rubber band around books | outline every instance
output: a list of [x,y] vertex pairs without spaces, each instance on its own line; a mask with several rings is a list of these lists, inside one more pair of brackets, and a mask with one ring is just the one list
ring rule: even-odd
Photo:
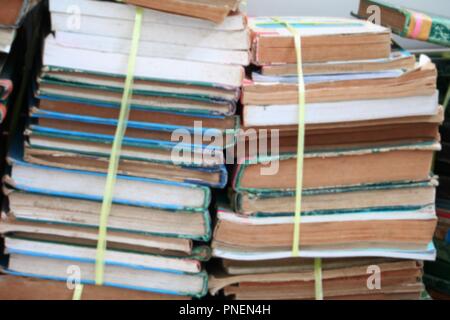
[[84,287],[82,284],[77,284],[74,289],[73,296],[72,300],[77,301],[81,300],[82,299],[82,295]]
[[[116,183],[122,145],[126,130],[129,117],[132,92],[137,55],[141,34],[143,15],[143,9],[136,6],[136,12],[134,29],[132,39],[132,43],[129,56],[127,74],[126,76],[119,117],[110,157],[103,201],[100,214],[99,229],[96,257],[95,274],[95,284],[101,286],[104,282],[105,260],[105,255],[107,248],[107,230],[108,220],[112,206],[115,183]],[[83,292],[83,285],[77,285],[74,290],[73,300],[80,300]]]
[[[302,50],[302,46],[301,37],[297,30],[289,23],[276,18],[272,18],[276,23],[284,25],[289,32],[294,36],[297,63],[298,83],[298,103],[299,107],[298,118],[298,138],[296,184],[296,202],[294,224],[294,229],[292,251],[292,257],[299,257],[300,243],[300,229],[301,221],[302,201],[303,179],[304,158],[305,148],[305,131],[306,97],[306,93],[303,69]],[[314,264],[315,286],[315,292],[316,300],[323,300],[322,264],[320,258],[316,258]]]
[[126,130],[130,112],[130,108],[136,62],[142,28],[143,12],[142,8],[136,7],[136,13],[134,29],[132,39],[132,43],[129,57],[127,73],[118,122],[110,157],[107,177],[102,205],[100,218],[96,260],[95,281],[96,285],[103,285],[104,280],[105,254],[107,247],[107,231],[108,219],[111,211],[115,186],[116,183],[122,145]]

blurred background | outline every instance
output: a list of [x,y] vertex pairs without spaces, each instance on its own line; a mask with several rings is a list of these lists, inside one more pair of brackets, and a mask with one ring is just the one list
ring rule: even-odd
[[[359,0],[316,0],[312,1],[290,0],[247,0],[247,11],[249,16],[260,16],[264,15],[277,16],[287,15],[302,16],[327,16],[350,17],[350,12],[357,12],[359,5]],[[414,9],[440,15],[450,16],[450,0],[387,0],[385,1],[397,5],[402,5]],[[439,47],[421,42],[396,38],[399,44],[408,49],[431,49]]]

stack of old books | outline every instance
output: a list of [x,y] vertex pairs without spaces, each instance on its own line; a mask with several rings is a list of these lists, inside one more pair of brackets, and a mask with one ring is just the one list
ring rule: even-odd
[[[437,194],[438,198],[437,203],[438,225],[434,241],[437,248],[437,262],[426,262],[424,281],[430,294],[435,298],[450,298],[450,252],[449,239],[450,219],[449,210],[450,206],[449,183],[449,148],[450,134],[448,118],[441,129],[443,150],[436,158],[436,172],[440,178],[440,184]],[[402,37],[428,42],[446,47],[450,47],[450,17],[446,16],[448,12],[439,15],[426,12],[421,12],[411,8],[399,6],[382,1],[366,0],[361,0],[359,5],[358,16],[366,18],[373,14],[370,8],[379,7],[379,23],[392,29],[392,31]],[[448,106],[450,92],[444,100],[445,93],[448,87],[449,62],[447,49],[438,47],[430,50],[434,61],[438,65],[439,75],[439,86],[441,90],[444,107]]]
[[[105,281],[103,287],[86,289],[85,298],[123,298],[200,297],[206,294],[208,277],[202,265],[210,256],[211,220],[209,210],[212,188],[222,188],[228,183],[223,150],[235,145],[235,135],[239,122],[235,115],[244,73],[244,65],[248,65],[250,40],[245,17],[236,11],[219,23],[145,9],[137,58],[130,116],[122,150],[112,209],[108,223]],[[109,158],[117,124],[134,26],[135,6],[94,0],[50,0],[52,33],[45,42],[42,72],[38,78],[37,103],[30,108],[30,121],[25,131],[24,147],[10,152],[11,173],[5,178],[4,190],[9,200],[9,209],[1,226],[9,259],[8,274],[64,281],[76,270],[81,283],[92,284],[95,277],[96,249],[101,204],[103,197]],[[55,295],[71,296],[64,284],[41,284]],[[234,1],[222,1],[215,7],[223,7],[223,12],[232,13],[227,4]],[[155,1],[129,1],[152,7]],[[182,1],[202,8],[203,1]],[[131,294],[110,287],[137,291]],[[7,281],[20,284],[24,281],[14,278]],[[33,289],[34,281],[26,285]]]
[[[434,152],[440,149],[438,128],[443,119],[443,111],[438,102],[435,67],[425,55],[417,62],[408,52],[391,49],[391,35],[388,29],[364,21],[328,18],[257,18],[249,20],[252,36],[252,60],[255,70],[243,85],[243,125],[247,132],[239,141],[246,144],[246,153],[238,156],[232,183],[232,208],[220,208],[213,238],[213,255],[223,259],[221,268],[215,272],[210,284],[213,294],[223,288],[226,295],[244,299],[307,299],[314,298],[314,264],[306,258],[323,257],[323,283],[325,299],[354,298],[362,299],[391,298],[419,298],[422,288],[422,260],[433,260],[436,254],[432,242],[436,224],[435,197],[436,179],[430,172]],[[298,80],[294,39],[286,24],[291,25],[301,35],[306,104],[306,146],[304,158],[303,202],[300,229],[300,258],[292,259],[297,164]],[[382,282],[379,288],[369,285],[371,272],[380,275]]]

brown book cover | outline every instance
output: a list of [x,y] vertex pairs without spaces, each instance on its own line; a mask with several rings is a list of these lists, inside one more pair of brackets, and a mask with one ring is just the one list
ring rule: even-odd
[[240,0],[163,0],[165,1],[157,0],[125,0],[126,3],[132,4],[144,7],[167,12],[208,20],[218,23],[222,22],[230,13],[237,10],[239,6]]
[[[0,275],[0,300],[73,300],[74,291],[68,288],[66,282],[53,281],[6,275]],[[190,300],[190,298],[151,293],[147,292],[122,289],[111,287],[90,285],[86,285],[83,290],[81,300]]]
[[13,27],[15,28],[19,26],[24,16],[37,4],[42,0],[0,0],[0,26]]

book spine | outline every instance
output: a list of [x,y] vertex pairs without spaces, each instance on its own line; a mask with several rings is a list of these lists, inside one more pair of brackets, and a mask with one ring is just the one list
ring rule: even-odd
[[[198,298],[202,298],[207,294],[208,290],[208,276],[206,272],[203,271],[195,275],[201,278],[203,282],[202,289],[198,292],[181,292],[169,290],[154,289],[152,288],[141,286],[131,286],[105,282],[103,286],[110,287],[132,290],[171,295],[180,296],[188,296]],[[31,273],[17,272],[13,270],[8,269],[4,269],[1,271],[5,274],[21,277],[33,278],[37,279],[55,281],[67,282],[67,278],[63,277],[50,276],[46,275],[42,275]],[[81,280],[81,283],[87,285],[93,285],[96,283],[91,280]]]
[[396,11],[405,16],[405,23],[402,31],[393,29],[393,31],[402,37],[423,41],[446,46],[450,46],[450,20],[442,17],[431,16],[420,12],[387,3],[383,1],[365,0],[368,5],[374,5],[379,6]]
[[424,41],[440,45],[450,46],[450,19],[429,16],[425,14],[416,11],[399,9],[406,17],[404,28],[400,35],[411,39]]

